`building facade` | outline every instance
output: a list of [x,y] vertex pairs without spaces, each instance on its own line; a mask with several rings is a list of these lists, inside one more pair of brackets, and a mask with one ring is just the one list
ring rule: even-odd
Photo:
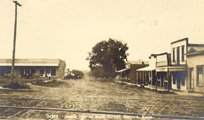
[[[138,76],[137,80],[138,78],[138,83],[136,84],[144,85],[142,84],[155,85],[156,83],[156,56],[155,54],[151,54],[149,58],[149,66],[141,68],[136,70],[137,71],[136,74]],[[146,78],[145,80],[146,75],[147,73],[149,78]],[[143,79],[144,79],[144,81],[140,81]]]
[[154,86],[159,87],[169,88],[169,89],[171,88],[170,81],[170,73],[169,71],[171,63],[171,57],[169,53],[165,52],[166,53],[155,54],[151,54],[149,58],[149,63],[150,63],[148,67],[143,68],[136,70],[142,72],[145,74],[148,70],[149,77],[149,81],[148,85]]
[[171,54],[166,52],[165,53],[157,54],[156,55],[156,85],[162,87],[171,89],[169,88],[171,88],[170,79],[169,81],[170,77],[170,73],[171,59]]
[[[34,76],[43,77],[47,77],[48,75],[52,77],[53,78],[57,78],[64,79],[64,70],[66,65],[65,62],[59,59],[16,59],[15,62],[14,73],[14,77],[29,77]],[[1,75],[10,74],[11,72],[11,66],[12,60],[10,59],[0,59],[0,73]]]
[[204,73],[203,75],[204,71],[204,45],[202,44],[190,44],[188,45],[189,49],[187,53],[188,68],[187,66],[188,76],[187,87],[189,91],[201,92],[204,93]]
[[175,41],[171,43],[171,63],[173,67],[174,65],[174,69],[171,70],[171,75],[172,89],[188,90],[187,89],[187,62],[186,55],[188,48],[188,38],[183,38],[185,39],[182,39]]

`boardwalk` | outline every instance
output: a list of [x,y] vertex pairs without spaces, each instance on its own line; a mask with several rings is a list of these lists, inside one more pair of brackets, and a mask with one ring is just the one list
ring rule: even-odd
[[57,87],[47,87],[32,85],[30,85],[32,89],[30,90],[0,90],[0,118],[3,119],[51,119],[49,118],[58,119],[102,119],[134,119],[143,117],[157,119],[185,119],[204,118],[204,99],[200,97],[187,96],[183,96],[175,94],[163,94],[153,91],[135,87],[135,86],[124,85],[120,85],[115,83],[111,81],[95,79],[87,76],[83,79],[79,80],[61,80],[65,83]]

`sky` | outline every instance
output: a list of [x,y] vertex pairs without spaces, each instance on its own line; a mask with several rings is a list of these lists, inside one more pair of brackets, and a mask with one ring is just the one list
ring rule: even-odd
[[[140,59],[144,60],[148,60],[149,55],[155,53],[170,52],[170,43],[176,40],[188,37],[190,43],[200,43],[204,44],[204,0],[17,0],[23,6],[18,8],[18,13],[16,47],[16,58],[37,58],[60,59],[65,61],[68,69],[88,70],[89,61],[85,61],[88,54],[97,43],[103,40],[107,40],[110,38],[122,41],[123,43],[127,43],[129,49],[127,52],[129,53],[128,60],[136,60]],[[13,41],[14,31],[15,4],[10,0],[1,0],[0,3],[0,58],[12,58]]]

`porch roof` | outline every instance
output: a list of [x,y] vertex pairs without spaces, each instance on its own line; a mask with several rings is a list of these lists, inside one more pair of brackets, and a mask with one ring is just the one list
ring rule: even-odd
[[156,69],[152,66],[149,66],[135,70],[138,71],[151,71]]
[[129,70],[131,69],[129,68],[124,68],[126,69],[122,69],[118,71],[115,72],[117,73],[123,72]]
[[[58,66],[58,64],[30,64],[26,63],[28,64],[19,63],[15,63],[15,66]],[[11,63],[0,63],[0,66],[11,66]]]
[[174,72],[179,71],[186,71],[186,66],[168,66],[164,67],[158,67],[156,68],[156,72],[169,72],[167,71],[171,72],[176,71]]
[[[15,66],[59,66],[60,60],[61,59],[15,59]],[[0,66],[11,66],[12,64],[12,59],[0,59]]]

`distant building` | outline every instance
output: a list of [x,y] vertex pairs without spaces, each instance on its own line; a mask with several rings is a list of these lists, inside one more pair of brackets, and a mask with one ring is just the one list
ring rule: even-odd
[[[51,75],[52,78],[57,78],[64,79],[64,75],[65,65],[66,67],[65,62],[59,59],[15,59],[15,66],[14,73],[14,77],[31,76],[48,77],[46,76]],[[9,74],[11,73],[11,66],[12,60],[10,59],[0,59],[0,75]]]
[[187,66],[188,72],[188,85],[187,87],[189,91],[202,92],[204,92],[204,72],[203,74],[204,70],[204,44],[189,44],[188,47],[189,48],[187,54],[187,60],[188,68]]
[[118,71],[116,71],[117,75],[116,79],[117,78],[118,79],[127,81],[133,83],[138,83],[138,80],[140,80],[140,77],[137,75],[141,75],[139,73],[137,74],[136,70],[140,68],[141,68],[145,67],[149,65],[149,62],[148,61],[138,60],[136,61],[127,61],[126,64],[126,68],[124,69],[122,69]]

